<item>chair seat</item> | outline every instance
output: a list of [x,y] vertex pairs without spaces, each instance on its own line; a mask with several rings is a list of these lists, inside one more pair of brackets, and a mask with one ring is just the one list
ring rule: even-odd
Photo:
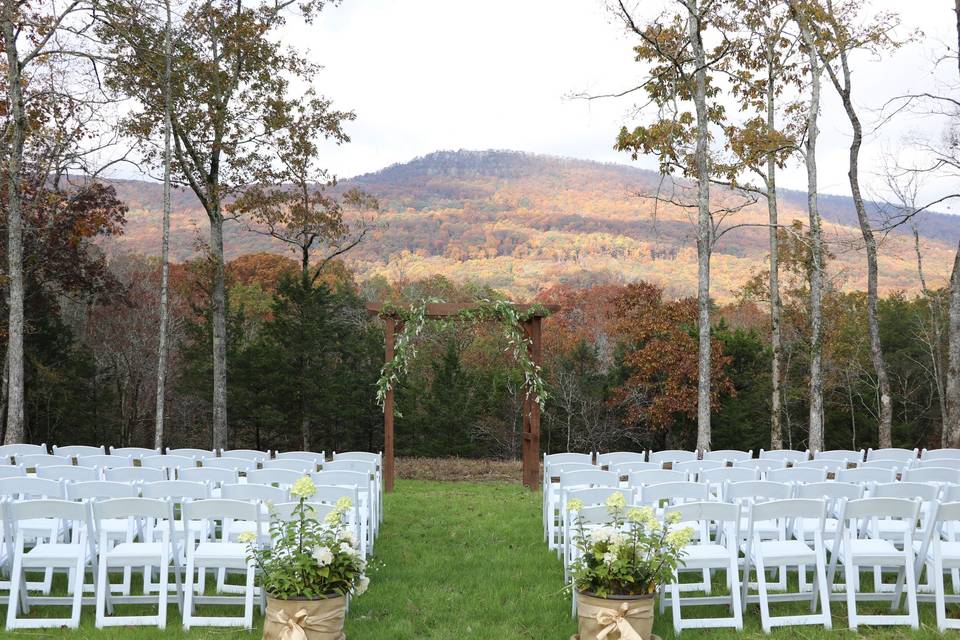
[[248,546],[244,543],[236,543],[228,542],[224,543],[216,542],[204,542],[197,545],[193,555],[196,560],[225,560],[240,559],[246,562],[247,550]]
[[[949,569],[960,568],[960,542],[948,541],[941,541],[940,545],[941,555],[944,567]],[[931,544],[928,549],[927,560],[932,562],[934,558],[933,545]],[[914,548],[915,552],[919,552],[923,543],[914,542]]]
[[36,545],[23,555],[23,563],[25,567],[31,567],[43,564],[50,561],[57,561],[68,560],[75,561],[80,557],[85,555],[86,548],[76,544],[60,543],[41,543]]
[[[254,532],[256,528],[256,523],[252,521],[244,520],[245,521],[235,520],[230,522],[228,530],[229,534],[229,539],[233,539],[245,532]],[[261,521],[260,524],[260,535],[265,536],[269,534],[269,522]]]
[[684,548],[684,554],[682,558],[684,568],[690,568],[722,567],[730,562],[730,551],[723,545],[712,543],[705,544],[691,544]]
[[752,548],[754,555],[760,553],[766,565],[779,563],[792,564],[816,562],[816,552],[801,540],[770,540],[761,542]]
[[857,539],[850,541],[849,547],[846,551],[848,555],[852,557],[854,561],[866,564],[881,563],[885,566],[896,566],[903,565],[905,561],[904,553],[896,548],[894,544],[886,540],[870,539]]
[[109,564],[136,564],[136,561],[152,561],[157,562],[161,558],[164,551],[164,544],[157,542],[124,542],[117,545],[105,553],[101,553],[102,557],[107,559]]

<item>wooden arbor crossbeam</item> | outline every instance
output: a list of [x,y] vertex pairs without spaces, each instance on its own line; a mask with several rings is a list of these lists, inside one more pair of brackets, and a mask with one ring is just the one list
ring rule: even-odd
[[[522,453],[523,484],[535,491],[539,486],[540,418],[540,407],[534,398],[526,395],[524,401]],[[524,335],[529,339],[530,359],[539,367],[542,363],[542,320],[545,314],[540,309],[553,313],[560,310],[559,305],[535,305],[519,304],[514,307],[521,312],[534,312],[523,324]],[[394,390],[390,387],[384,397],[384,482],[386,491],[392,491],[395,477],[394,454]],[[390,363],[394,357],[395,336],[397,331],[402,331],[402,319],[395,314],[384,312],[384,304],[370,303],[366,306],[368,313],[382,317],[385,323],[385,362]],[[434,303],[426,305],[426,316],[430,318],[447,318],[456,317],[463,311],[478,308],[475,303]]]

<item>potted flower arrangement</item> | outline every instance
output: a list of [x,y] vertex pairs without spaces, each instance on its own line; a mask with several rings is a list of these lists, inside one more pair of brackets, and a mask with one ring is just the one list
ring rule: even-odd
[[660,522],[651,508],[627,508],[623,493],[614,493],[606,501],[605,508],[611,518],[608,525],[588,529],[581,513],[583,506],[579,500],[571,500],[567,507],[576,513],[573,541],[580,554],[572,566],[573,583],[577,593],[579,640],[650,640],[654,613],[654,597],[659,586],[669,583],[676,568],[682,565],[683,548],[693,539],[693,528],[675,528],[679,518],[668,516],[665,524]]
[[352,505],[349,499],[343,497],[323,520],[318,519],[315,508],[306,501],[316,494],[316,487],[308,475],[293,483],[290,494],[299,500],[289,520],[282,520],[273,513],[270,525],[272,546],[260,548],[252,531],[240,539],[248,544],[248,551],[259,569],[259,583],[268,597],[263,640],[345,640],[343,629],[348,594],[359,595],[366,590],[369,581],[364,575],[365,564],[354,535],[346,528],[346,514]]

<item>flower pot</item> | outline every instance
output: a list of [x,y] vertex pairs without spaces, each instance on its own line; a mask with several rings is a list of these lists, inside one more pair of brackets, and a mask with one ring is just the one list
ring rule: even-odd
[[346,640],[343,628],[346,612],[346,598],[342,596],[315,599],[294,599],[284,600],[268,597],[264,623],[263,640]]
[[577,592],[579,635],[573,637],[582,640],[596,640],[601,637],[605,640],[651,640],[655,599],[653,594],[637,596],[611,596],[601,598],[582,592]]

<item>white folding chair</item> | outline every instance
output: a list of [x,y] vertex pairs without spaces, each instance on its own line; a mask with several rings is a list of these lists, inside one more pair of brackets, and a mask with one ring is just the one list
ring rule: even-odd
[[896,481],[896,475],[892,469],[874,468],[843,468],[839,469],[836,475],[837,480],[843,482],[850,482],[867,485],[874,483],[886,483]]
[[[960,570],[960,540],[957,535],[960,530],[960,501],[940,502],[936,507],[931,526],[917,556],[917,575],[926,563],[928,579],[933,581],[935,609],[939,632],[960,628],[960,619],[947,616],[946,606],[947,602],[955,604],[960,601],[957,591],[958,583],[955,576]],[[944,575],[945,571],[950,571],[953,578],[953,593],[946,594]]]
[[0,457],[7,460],[20,456],[34,454],[45,454],[49,453],[46,444],[35,445],[33,444],[9,444],[7,445],[0,445]]
[[947,468],[960,470],[960,458],[933,458],[919,460],[910,467],[915,468],[928,468],[932,467],[939,468]]
[[0,478],[19,477],[23,477],[27,475],[26,470],[22,465],[2,465],[0,468]]
[[835,450],[813,451],[813,460],[825,460],[844,461],[848,463],[854,463],[859,464],[865,460],[865,452],[863,449],[859,450],[851,450],[835,449]]
[[383,522],[384,515],[383,500],[384,496],[383,467],[383,459],[382,452],[376,453],[361,451],[351,451],[349,452],[333,452],[332,457],[333,461],[355,460],[359,461],[372,462],[376,463],[376,484],[378,488],[377,507],[377,531],[379,531],[379,524]]
[[736,468],[755,469],[762,480],[770,470],[786,468],[786,460],[775,458],[758,458],[756,459],[748,459],[734,462],[732,467]]
[[258,463],[266,460],[270,458],[270,453],[262,451],[246,449],[221,449],[219,453],[221,458],[239,458]]
[[[601,469],[590,462],[583,462],[582,458],[588,454],[553,454],[550,461],[545,463],[543,475],[542,498],[542,516],[544,536],[544,541],[549,541],[551,532],[556,530],[549,525],[550,521],[556,522],[557,514],[555,510],[559,502],[559,488],[560,476],[570,471],[583,470],[588,471]],[[581,461],[566,461],[566,456],[577,456]],[[556,456],[565,456],[557,460]]]
[[564,497],[567,491],[574,488],[596,488],[603,487],[620,488],[619,475],[613,472],[600,470],[597,466],[591,469],[566,472],[561,475],[554,504],[547,505],[551,516],[548,531],[550,549],[557,551],[559,557],[562,553],[562,515],[565,508]]
[[924,461],[931,460],[947,459],[960,460],[960,449],[954,448],[943,448],[939,449],[923,449],[920,455],[920,459]]
[[826,470],[821,468],[787,467],[789,468],[775,469],[771,470],[766,473],[766,478],[768,481],[781,483],[796,484],[818,483],[826,480]]
[[960,469],[954,469],[943,467],[925,467],[921,468],[913,468],[905,470],[902,475],[902,480],[908,482],[914,482],[945,485],[960,484]]
[[[830,590],[826,575],[826,553],[822,534],[826,506],[824,501],[807,499],[789,499],[750,504],[749,508],[741,599],[744,607],[753,600],[759,603],[763,632],[770,633],[773,626],[821,625],[826,629],[832,628],[830,613]],[[802,576],[798,592],[769,594],[766,574],[768,567],[786,568],[796,567],[798,576]],[[806,615],[789,615],[771,616],[770,602],[811,600],[811,613]],[[804,539],[791,539],[787,532],[798,518],[817,522],[813,532],[812,548]],[[813,565],[816,588],[805,594],[804,586],[807,567]],[[750,570],[755,568],[758,590],[756,598],[749,596]],[[766,539],[758,533],[761,528],[766,529],[774,528],[781,532],[777,539]],[[818,598],[821,605],[820,613],[816,613]]]
[[[297,480],[303,477],[303,472],[279,468],[264,468],[257,470],[253,470],[246,472],[246,478],[247,482],[253,484],[272,485],[276,485],[288,490]],[[236,483],[235,479],[230,482]]]
[[707,484],[688,481],[644,485],[638,489],[637,503],[654,508],[655,512],[661,513],[665,507],[686,502],[698,502],[710,500],[708,485]]
[[286,470],[298,472],[301,475],[308,473],[313,472],[318,470],[318,465],[311,460],[289,459],[278,459],[266,460],[261,463],[261,469],[265,470],[270,469]]
[[148,456],[141,459],[141,466],[146,467],[162,469],[166,473],[167,479],[176,479],[178,469],[192,468],[197,466],[196,458],[167,454],[165,455]]
[[679,462],[685,462],[699,459],[696,451],[676,450],[665,450],[663,451],[650,451],[648,455],[648,461],[660,463],[661,465],[672,464]]
[[718,460],[691,460],[687,461],[673,463],[671,470],[686,474],[689,480],[696,481],[700,473],[706,470],[726,468],[726,462]]
[[[252,629],[256,565],[249,557],[246,543],[231,541],[228,533],[235,522],[251,522],[254,532],[261,529],[260,506],[254,502],[224,499],[211,499],[184,503],[182,514],[186,533],[187,551],[186,578],[184,592],[183,623],[185,631],[194,626],[237,626]],[[194,594],[194,573],[204,574],[209,568],[221,571],[241,571],[246,575],[241,597],[221,595],[210,596]],[[195,614],[194,604],[243,604],[243,616],[200,616]],[[199,544],[193,545],[194,539],[200,539]],[[194,535],[195,528],[199,535]],[[217,537],[218,530],[222,533]]]
[[[137,486],[131,484],[118,482],[97,480],[82,482],[72,482],[66,484],[66,496],[69,501],[97,501],[116,498],[130,498],[139,496],[139,491]],[[97,528],[93,537],[94,543],[101,535],[106,535],[111,544],[122,542],[135,532],[129,532],[130,521],[124,517],[116,519],[106,519],[95,522]],[[127,566],[124,570],[123,583],[115,587],[115,592],[129,596],[132,582],[132,568]],[[71,573],[70,582],[72,588],[74,577]],[[91,556],[90,561],[95,561]]]
[[217,458],[209,458],[202,461],[203,468],[214,469],[227,469],[239,472],[244,472],[258,468],[258,462],[252,459],[236,457],[221,457]]
[[809,450],[799,451],[783,449],[771,450],[760,449],[758,456],[759,459],[770,459],[781,460],[785,463],[792,465],[809,460],[810,453]]
[[373,536],[376,537],[379,533],[379,523],[382,509],[381,504],[383,493],[383,486],[379,463],[375,454],[366,454],[361,457],[357,457],[361,452],[352,452],[340,454],[334,453],[334,459],[323,464],[322,471],[351,471],[369,474],[371,481],[371,496],[373,500],[373,513],[377,516],[370,521],[373,526]]
[[[161,500],[142,498],[116,498],[93,503],[94,523],[99,532],[99,557],[96,587],[96,627],[115,626],[154,625],[163,630],[166,625],[167,613],[169,569],[172,561],[178,594],[180,590],[180,568],[176,554],[171,554],[173,512],[171,503]],[[160,567],[160,579],[156,596],[119,596],[112,594],[109,578],[111,568]],[[109,615],[114,602],[143,603],[157,601],[158,609],[157,615]],[[101,523],[124,518],[129,521],[128,534],[124,541],[113,545]],[[155,529],[160,529],[160,541],[156,541]],[[155,527],[156,522],[166,522],[167,526]],[[138,540],[136,536],[137,531],[143,532]]]
[[618,473],[622,477],[627,476],[635,471],[650,470],[659,470],[662,468],[660,464],[649,462],[620,462],[618,463],[612,463],[608,465],[608,470]]
[[[679,571],[675,571],[669,588],[670,598],[663,597],[662,601],[671,606],[675,634],[679,635],[685,628],[709,628],[732,627],[740,631],[743,627],[738,556],[739,550],[737,542],[739,538],[740,508],[735,504],[712,502],[699,502],[671,506],[666,509],[665,516],[676,513],[682,522],[697,522],[698,542],[686,545],[682,559],[684,571],[704,571],[723,570],[727,572],[727,583],[730,587],[730,596],[681,597],[682,592]],[[731,617],[719,617],[684,619],[681,610],[682,606],[730,605]],[[711,539],[711,530],[715,530],[715,537]]]
[[99,469],[76,466],[42,466],[36,469],[36,477],[69,482],[80,482],[95,481],[100,479]]
[[821,527],[821,533],[827,550],[832,553],[834,540],[838,529],[841,525],[842,508],[845,502],[849,500],[858,500],[864,496],[864,485],[834,481],[824,481],[822,482],[796,485],[794,490],[795,498],[821,500],[825,505],[825,517],[822,523],[806,518],[800,518],[794,523],[793,534],[795,538],[811,543],[817,527]]
[[95,446],[81,445],[61,446],[53,445],[52,450],[53,455],[62,456],[72,458],[82,455],[105,455],[106,451],[104,446]]
[[565,463],[572,462],[576,463],[593,464],[593,454],[587,453],[564,452],[553,454],[543,454],[543,462],[544,466],[556,463]]
[[[87,534],[92,530],[88,504],[46,499],[4,504],[4,510],[7,522],[7,531],[13,534],[13,563],[6,621],[7,630],[21,628],[78,627],[82,608],[87,558],[91,556],[93,551]],[[28,570],[42,570],[46,572],[58,569],[70,571],[79,578],[79,588],[75,584],[69,597],[57,596],[38,597],[30,595],[25,574]],[[25,532],[20,524],[48,520],[65,523],[67,528],[72,532],[72,537],[64,542],[53,529],[49,538],[45,540],[34,535],[35,531]],[[71,605],[71,614],[69,618],[20,618],[19,614],[29,615],[32,605]],[[31,548],[27,549],[27,539],[35,540]]]
[[682,482],[687,480],[687,475],[683,472],[664,469],[636,471],[629,474],[627,486],[632,488],[638,489],[645,485],[660,484],[667,482]]
[[626,463],[642,463],[646,462],[646,456],[645,452],[634,452],[618,451],[620,452],[598,453],[596,456],[596,463],[598,466],[611,468],[615,465]]
[[794,468],[811,468],[822,469],[827,473],[828,478],[835,477],[840,471],[849,468],[851,463],[844,459],[837,460],[836,459],[821,459],[811,460],[794,464]]
[[143,457],[157,455],[161,454],[161,450],[142,447],[111,447],[109,449],[109,453],[113,455],[126,456],[130,457],[134,459],[139,459]]
[[[754,504],[774,500],[785,500],[793,497],[793,485],[764,480],[741,482],[729,482],[722,488],[721,497],[724,501],[738,505],[741,509],[741,520],[738,530],[741,536],[739,544],[745,547],[748,522],[747,512],[750,506]],[[764,539],[778,539],[784,532],[767,522],[758,522],[754,529],[753,534]],[[783,590],[787,589],[786,580],[786,567],[780,567],[776,589]]]
[[302,460],[312,462],[317,465],[322,465],[325,461],[325,452],[292,451],[290,452],[276,452],[275,459]]
[[108,481],[130,483],[140,483],[144,484],[165,481],[167,480],[167,475],[165,470],[161,468],[145,467],[119,467],[105,469],[103,473],[104,479]]
[[753,458],[753,450],[746,451],[731,449],[723,449],[725,450],[706,451],[702,453],[702,460],[714,460],[724,462],[735,462],[747,460]]
[[909,464],[918,459],[918,449],[892,448],[883,448],[875,449],[869,448],[866,454],[866,461],[884,460],[901,462],[905,464]]
[[[920,502],[906,499],[873,497],[845,502],[839,528],[834,544],[828,580],[832,583],[839,563],[843,564],[849,629],[856,631],[860,624],[877,625],[897,625],[908,624],[915,629],[919,627],[913,545],[915,526],[920,510]],[[867,594],[860,591],[859,570],[864,566],[885,570],[896,569],[898,573],[897,585],[893,596],[889,593],[877,593]],[[864,615],[857,612],[857,600],[889,600],[894,608],[899,606],[904,588],[906,590],[908,613],[904,615]],[[904,521],[903,529],[902,548],[887,539],[867,538],[871,524],[880,519],[895,519]]]
[[[890,541],[896,545],[901,544],[905,527],[915,527],[913,535],[915,549],[926,536],[932,520],[934,509],[941,492],[941,485],[909,481],[874,484],[868,492],[869,497],[886,498],[897,498],[920,501],[920,509],[918,519],[912,523],[899,519],[876,519],[866,531],[866,536]],[[892,585],[882,583],[882,571],[878,567],[874,572],[875,591],[892,591]],[[918,574],[917,589],[932,593],[933,584],[920,584]]]
[[361,523],[366,541],[366,549],[373,553],[375,538],[375,526],[373,521],[375,517],[373,488],[370,474],[356,471],[323,471],[310,474],[315,484],[335,486],[356,487],[359,503],[358,508],[361,515]]
[[217,452],[212,450],[193,448],[167,448],[165,453],[169,455],[203,461],[209,459],[217,457]]
[[[602,507],[606,511],[605,502],[611,496],[618,493],[624,496],[626,504],[632,504],[634,500],[634,493],[632,489],[624,489],[617,487],[597,487],[593,488],[576,488],[566,491],[565,495],[564,504],[568,506],[573,499],[580,502],[583,509],[590,509],[594,507]],[[576,549],[573,543],[573,529],[576,522],[577,513],[565,507],[562,514],[563,522],[563,529],[562,556],[564,563],[564,576],[565,584],[570,583],[570,568],[575,558]],[[609,515],[603,519],[604,523],[609,522]]]
[[228,483],[237,483],[239,477],[238,472],[234,469],[229,469],[205,467],[193,467],[189,468],[182,468],[177,471],[177,478],[184,481],[203,482],[211,486],[211,497],[217,497],[219,494],[219,487]]
[[350,502],[351,506],[347,513],[347,526],[351,528],[355,537],[359,541],[362,555],[366,558],[367,552],[367,546],[363,516],[364,512],[361,508],[361,504],[357,486],[316,485],[316,494],[309,500],[310,504],[328,505],[335,507],[341,498],[347,498]]
[[[210,487],[207,483],[182,480],[163,480],[156,482],[142,485],[142,497],[147,498],[160,499],[170,502],[172,506],[174,519],[171,530],[173,551],[177,556],[179,565],[184,566],[186,562],[185,526],[182,517],[178,518],[182,513],[182,507],[185,503],[196,500],[202,500],[210,498]],[[144,593],[154,593],[158,587],[153,580],[153,567],[144,567]],[[154,531],[155,535],[167,526],[167,522],[156,522],[157,527]],[[174,589],[177,585],[168,585],[169,589]]]
[[17,464],[21,465],[27,469],[35,469],[44,466],[69,466],[73,464],[73,458],[66,456],[60,456],[45,454],[27,454],[29,455],[16,456],[15,459]]
[[[0,497],[12,501],[37,500],[63,500],[65,496],[64,483],[57,480],[26,476],[28,477],[16,477],[0,478]],[[32,519],[20,521],[18,528],[28,540],[53,539],[63,533],[62,524],[59,520],[47,518]],[[52,586],[52,568],[44,571],[44,580],[40,583],[31,583],[27,586],[31,589],[39,589],[46,597],[50,594]],[[8,546],[8,561],[12,559],[13,549]],[[13,541],[7,535],[8,545]]]
[[102,469],[113,468],[134,467],[133,457],[116,455],[80,455],[75,458],[77,466],[92,468],[100,468]]
[[919,460],[912,462],[903,462],[895,460],[879,459],[869,460],[860,464],[858,468],[879,468],[892,470],[896,474],[909,467],[913,466],[913,464],[920,464]]
[[758,470],[754,468],[730,467],[721,467],[723,468],[708,469],[701,472],[698,476],[697,481],[707,485],[712,499],[720,499],[722,488],[727,482],[738,482],[758,480],[759,476]]

